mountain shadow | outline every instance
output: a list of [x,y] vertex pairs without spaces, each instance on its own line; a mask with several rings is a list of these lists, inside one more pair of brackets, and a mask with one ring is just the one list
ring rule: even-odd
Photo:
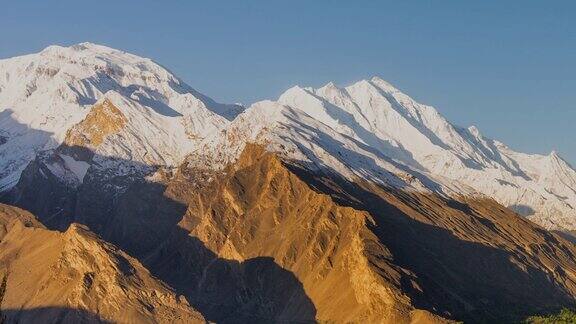
[[[314,142],[321,143],[323,148],[333,157],[340,161],[344,165],[349,165],[349,161],[356,161],[357,164],[353,167],[354,171],[358,172],[368,179],[375,179],[375,181],[393,181],[394,186],[400,188],[407,188],[406,181],[377,164],[375,160],[367,156],[358,153],[345,147],[342,142],[339,141],[318,129],[313,128],[294,118],[287,116],[290,121],[299,126],[297,132],[307,137],[311,137]],[[393,165],[400,170],[412,175],[428,188],[439,194],[444,194],[441,186],[437,183],[422,173],[408,167],[386,156],[379,151],[371,147],[352,138],[347,138],[360,148],[368,152]],[[327,171],[332,169],[320,159],[314,157],[316,156],[309,148],[295,141],[293,143],[308,157],[312,159],[316,166]],[[328,173],[339,174],[333,170]],[[288,137],[283,139],[289,141]],[[312,169],[317,169],[312,166]]]
[[17,121],[14,115],[14,111],[10,109],[0,110],[0,193],[15,184],[18,180],[19,173],[28,161],[32,159],[36,152],[37,148],[55,145],[52,137],[53,133],[42,130],[31,129],[26,125]]
[[536,212],[532,207],[522,204],[514,204],[507,207],[513,210],[519,214],[523,216],[530,216],[535,214]]
[[[93,76],[88,77],[79,81],[84,86],[81,90],[71,86],[70,89],[79,97],[79,103],[83,105],[92,105],[96,103],[95,94],[91,92],[86,95],[82,91],[91,91],[91,86],[96,87],[101,93],[105,93],[109,91],[116,91],[127,97],[128,97],[164,116],[171,117],[177,117],[183,115],[172,108],[167,104],[168,100],[165,95],[149,87],[141,85],[125,85],[121,84],[105,72],[98,72]],[[170,80],[168,85],[176,92],[180,94],[190,94],[202,102],[208,110],[230,121],[244,110],[243,106],[237,105],[229,105],[218,103],[212,99],[200,93],[180,80],[174,81]],[[111,65],[109,68],[119,73],[120,70]]]
[[129,187],[112,210],[111,218],[100,232],[106,233],[105,238],[121,247],[139,259],[156,276],[187,297],[191,305],[201,313],[208,320],[220,323],[254,323],[281,322],[306,323],[315,322],[316,309],[310,298],[306,294],[300,281],[289,271],[277,265],[273,258],[264,256],[251,258],[241,261],[219,257],[199,239],[191,235],[187,229],[181,227],[182,223],[191,221],[182,217],[187,211],[187,203],[166,196],[166,185],[139,180]]
[[[576,250],[571,244],[535,225],[491,200],[474,199],[458,201],[429,194],[412,192],[382,187],[360,181],[354,183],[325,168],[325,174],[312,172],[300,163],[287,163],[287,167],[317,191],[329,195],[340,204],[370,213],[374,222],[368,223],[369,228],[390,251],[394,257],[394,263],[409,271],[402,278],[402,290],[409,296],[415,308],[424,309],[447,318],[462,320],[466,323],[509,323],[518,322],[536,313],[549,313],[557,311],[563,307],[576,307],[576,286],[560,265],[575,269]],[[376,268],[384,267],[382,260],[373,255],[370,260]],[[553,273],[544,264],[556,263]]]
[[108,324],[112,324],[112,323],[101,318],[96,314],[86,310],[70,308],[56,307],[39,307],[41,308],[21,309],[4,309],[0,310],[0,323],[5,324],[15,324],[19,323],[36,324],[86,324],[91,323]]
[[[187,209],[184,203],[172,200],[164,195],[166,185],[147,181],[140,177],[123,176],[116,179],[107,179],[97,171],[89,172],[79,188],[70,188],[51,177],[39,177],[38,174],[47,174],[42,162],[36,161],[31,164],[14,190],[14,205],[34,212],[42,223],[50,229],[65,230],[72,222],[86,225],[95,233],[139,260],[155,276],[186,297],[190,304],[208,320],[223,323],[245,323],[283,321],[309,323],[315,321],[316,309],[295,275],[279,266],[271,257],[256,257],[241,261],[231,260],[219,257],[200,240],[178,225]],[[121,194],[115,196],[103,182],[111,182],[116,186],[126,186]]]

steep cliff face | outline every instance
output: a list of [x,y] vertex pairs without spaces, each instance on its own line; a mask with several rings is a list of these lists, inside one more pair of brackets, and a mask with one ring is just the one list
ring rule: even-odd
[[[163,195],[188,207],[178,226],[212,252],[212,257],[240,262],[262,256],[271,257],[276,264],[294,274],[313,304],[318,321],[409,322],[423,317],[427,321],[438,320],[426,312],[416,310],[422,309],[445,317],[469,322],[488,321],[515,321],[535,312],[553,310],[561,305],[574,306],[576,289],[576,250],[571,243],[535,225],[488,198],[461,197],[456,200],[433,195],[382,187],[360,180],[354,183],[330,174],[311,173],[290,161],[282,161],[258,146],[248,145],[239,159],[220,174],[203,173],[201,169],[182,167],[170,183]],[[205,261],[198,278],[192,280],[178,271],[203,262],[186,262],[164,269],[155,267],[160,275],[176,286],[197,287],[186,292],[208,315],[215,313],[214,305],[201,305],[208,300],[222,302],[224,294],[205,295],[205,291],[216,292],[223,289],[212,262]],[[284,305],[281,316],[290,316],[290,305]],[[174,253],[190,254],[163,249],[159,255]],[[174,243],[168,249],[186,244]]]
[[178,297],[171,290],[151,276],[137,261],[110,244],[103,241],[82,225],[72,224],[66,232],[62,233],[47,230],[37,223],[29,213],[0,204],[0,222],[3,229],[8,229],[0,238],[0,279],[3,283],[3,291],[0,312],[7,323],[53,323],[104,322],[137,323],[147,322],[178,323],[204,322],[203,317],[190,306],[184,298]]
[[2,197],[2,200],[12,205],[24,208],[35,215],[45,226],[52,229],[65,230],[72,221],[73,214],[74,214],[77,190],[80,183],[75,174],[69,170],[61,156],[52,151],[47,151],[37,155],[35,159],[25,168],[16,186],[7,194]]

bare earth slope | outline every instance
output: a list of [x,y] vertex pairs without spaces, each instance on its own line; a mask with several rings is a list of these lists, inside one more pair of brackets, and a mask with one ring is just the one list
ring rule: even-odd
[[[250,285],[248,289],[260,290],[268,310],[243,304],[235,306],[255,314],[266,311],[269,319],[291,321],[304,321],[316,319],[321,322],[381,322],[385,323],[416,322],[425,319],[434,322],[438,318],[426,312],[415,310],[401,288],[402,269],[393,264],[390,253],[366,227],[369,215],[351,208],[339,206],[328,196],[312,191],[308,185],[287,169],[278,158],[257,146],[248,146],[237,164],[231,166],[221,175],[203,175],[201,170],[182,167],[166,189],[165,195],[188,206],[178,226],[195,238],[219,258],[244,263],[263,257],[270,258],[280,267],[291,272],[302,285],[302,291],[279,276],[259,287]],[[223,278],[218,275],[218,267],[209,262],[200,272],[205,274],[199,280],[199,284],[192,278],[186,278],[178,272],[195,272],[198,263],[181,263],[181,268],[170,266],[166,268],[151,266],[164,278],[178,286],[199,288],[185,290],[192,300],[198,300],[199,309],[219,320],[219,303],[225,303],[228,285],[217,284]],[[383,274],[373,270],[366,255],[369,246],[380,256],[390,259],[383,262]],[[186,245],[177,242],[158,254],[174,253],[173,248]],[[205,295],[204,287],[211,287],[212,293]],[[186,283],[177,280],[192,280]]]
[[[547,313],[562,306],[574,308],[576,289],[576,250],[573,244],[557,235],[550,233],[490,199],[485,198],[475,199],[464,197],[457,200],[444,198],[434,195],[382,188],[363,182],[356,184],[344,181],[333,181],[334,177],[323,178],[303,171],[300,175],[318,189],[336,198],[339,203],[370,212],[373,222],[367,225],[391,253],[395,264],[409,271],[410,275],[403,278],[402,290],[411,297],[411,302],[415,307],[431,310],[438,314],[470,323],[483,322],[517,322],[532,313]],[[373,254],[370,258],[372,264],[378,265],[381,259]]]
[[4,286],[0,311],[6,323],[75,323],[84,322],[149,323],[155,322],[168,323],[179,323],[204,322],[202,316],[191,308],[183,298],[177,296],[166,286],[155,279],[135,260],[108,243],[104,242],[81,225],[72,224],[66,232],[62,233],[47,230],[37,223],[31,215],[24,211],[4,205],[0,205],[0,223],[7,231],[0,236],[0,280]]

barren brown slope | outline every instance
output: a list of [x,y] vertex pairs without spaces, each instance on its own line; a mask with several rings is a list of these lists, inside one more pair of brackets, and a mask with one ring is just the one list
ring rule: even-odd
[[33,219],[29,213],[0,204],[0,223],[10,225],[5,227],[7,231],[0,239],[0,279],[2,283],[1,313],[6,323],[68,323],[91,322],[136,323],[175,323],[204,322],[202,316],[191,308],[183,298],[177,296],[165,286],[152,277],[138,262],[108,243],[102,241],[83,226],[74,224],[64,233],[46,230]]
[[[183,292],[190,297],[192,303],[210,319],[226,322],[234,318],[255,319],[292,322],[297,321],[387,323],[436,322],[445,321],[425,311],[416,310],[403,292],[401,279],[406,271],[395,265],[389,251],[367,227],[371,217],[368,213],[336,205],[329,196],[316,192],[283,165],[275,155],[264,152],[261,147],[249,145],[237,163],[218,175],[182,167],[169,184],[163,195],[188,207],[179,224],[181,234],[174,233],[166,245],[149,259],[151,268],[175,287],[183,287]],[[375,272],[367,256],[368,251],[381,257],[382,272]],[[268,264],[260,264],[259,272],[251,274],[250,265],[269,257]],[[207,257],[200,257],[193,247],[199,245],[211,252]],[[165,263],[165,258],[179,258],[181,262]]]
[[3,239],[14,226],[18,226],[23,225],[28,227],[45,228],[31,213],[16,207],[6,205],[0,203],[0,243]]
[[[293,167],[294,172],[319,191],[331,195],[341,204],[369,212],[375,222],[369,226],[381,243],[388,247],[394,257],[394,264],[410,271],[414,277],[404,279],[403,291],[409,295],[415,307],[431,310],[438,314],[470,323],[517,322],[532,314],[552,312],[562,307],[574,307],[576,303],[576,248],[572,243],[553,233],[547,231],[488,198],[461,197],[457,199],[446,199],[436,195],[383,188],[364,182],[352,183],[339,178],[333,174],[327,177],[309,173],[304,169]],[[369,253],[369,257],[379,269],[379,258]]]
[[[546,231],[489,199],[461,198],[457,200],[446,199],[433,195],[380,188],[368,183],[356,184],[339,179],[334,175],[320,177],[284,163],[257,146],[248,146],[237,164],[229,167],[221,176],[205,174],[198,170],[182,168],[165,192],[165,196],[189,206],[179,226],[220,258],[240,261],[263,256],[271,257],[278,265],[294,274],[313,304],[319,321],[355,322],[408,322],[414,319],[415,309],[423,309],[448,318],[470,322],[517,321],[531,314],[552,311],[563,306],[574,306],[576,291],[576,250],[570,242]],[[191,296],[203,296],[202,284],[219,291],[218,276],[212,276],[209,264],[202,272],[199,289],[186,292]],[[299,310],[288,303],[275,313],[281,318],[292,318]],[[199,307],[209,316],[214,310],[200,302]],[[168,278],[172,275],[166,269],[162,274]],[[177,279],[172,284],[179,286]]]

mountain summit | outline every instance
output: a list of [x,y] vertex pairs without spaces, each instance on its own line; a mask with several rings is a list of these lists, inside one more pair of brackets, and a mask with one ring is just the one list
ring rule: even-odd
[[242,110],[241,106],[220,104],[196,91],[164,68],[150,60],[103,46],[89,43],[83,43],[67,47],[51,46],[36,54],[0,60],[0,127],[6,142],[0,149],[0,189],[6,189],[14,185],[20,172],[33,157],[33,152],[53,148],[61,144],[71,128],[83,121],[84,127],[106,128],[107,118],[91,118],[88,126],[86,118],[97,105],[106,100],[115,106],[118,114],[131,121],[109,136],[97,149],[102,155],[122,156],[148,164],[166,164],[177,165],[185,155],[193,150],[197,141],[208,134],[222,128]]

